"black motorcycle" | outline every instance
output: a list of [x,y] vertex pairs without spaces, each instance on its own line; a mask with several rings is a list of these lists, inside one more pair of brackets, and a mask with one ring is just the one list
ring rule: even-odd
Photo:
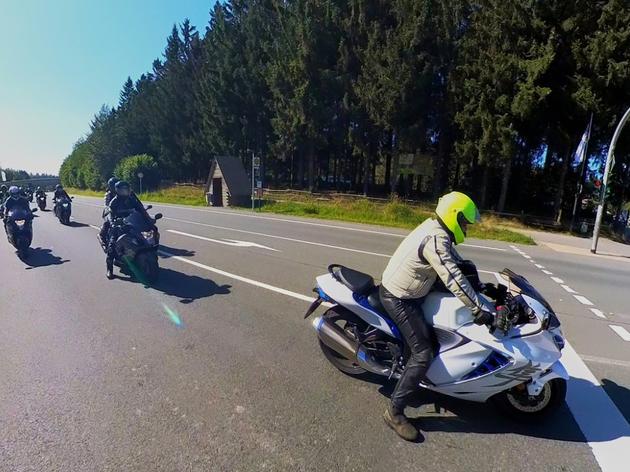
[[67,225],[70,223],[71,209],[71,200],[64,197],[57,199],[54,208],[54,212],[56,216],[62,224]]
[[[153,219],[142,213],[134,210],[129,216],[114,221],[111,231],[115,231],[118,236],[115,242],[114,250],[115,252],[114,265],[118,266],[122,271],[133,274],[139,280],[153,283],[157,281],[159,273],[159,266],[157,253],[160,236],[155,222],[163,217],[162,213],[157,213]],[[146,208],[151,210],[151,205]]]
[[4,220],[5,230],[9,243],[15,247],[20,258],[26,257],[28,249],[32,242],[33,233],[32,228],[33,213],[37,211],[37,209],[28,210],[24,209],[14,209],[6,212]]
[[37,204],[40,210],[43,211],[45,210],[47,203],[47,198],[45,193],[43,193],[38,195],[37,196]]

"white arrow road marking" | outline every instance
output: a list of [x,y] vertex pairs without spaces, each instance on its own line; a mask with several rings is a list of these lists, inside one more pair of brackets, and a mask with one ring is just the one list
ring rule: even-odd
[[214,239],[191,234],[169,229],[168,232],[197,239],[235,247],[254,247],[268,250],[276,252],[280,252],[281,251],[260,244],[251,242],[227,239],[223,240]]

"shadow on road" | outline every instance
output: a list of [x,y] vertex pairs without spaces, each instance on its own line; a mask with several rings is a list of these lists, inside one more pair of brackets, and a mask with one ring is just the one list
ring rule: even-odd
[[30,248],[25,258],[20,259],[27,265],[26,270],[54,265],[60,265],[70,261],[69,260],[65,260],[60,257],[53,254],[51,250],[38,247],[39,248]]
[[226,295],[230,293],[231,285],[218,285],[213,281],[209,279],[205,279],[194,275],[190,275],[167,268],[161,268],[158,282],[152,285],[152,288],[168,295],[180,298],[180,303],[189,304],[199,299],[209,297],[215,295]]
[[[506,416],[490,404],[468,402],[430,392],[423,391],[410,403],[410,408],[421,409],[418,413],[406,412],[420,430],[426,432],[472,433],[485,434],[519,434],[525,436],[571,442],[587,442],[566,403],[546,418],[530,423],[517,422]],[[620,409],[629,407],[630,390],[606,379],[602,382],[613,400],[616,401],[614,397],[625,398],[625,406],[617,404]],[[596,437],[589,437],[589,442],[603,442],[619,438],[624,433],[608,428],[601,428]],[[572,378],[570,382],[576,390],[599,388],[582,379]],[[387,383],[379,388],[379,393],[389,399],[395,385]],[[434,404],[440,406],[441,412],[432,412]]]
[[71,221],[65,226],[74,227],[89,227],[89,225],[75,221]]
[[603,388],[625,418],[630,424],[630,389],[620,385],[609,379],[603,379],[601,383]]
[[[167,259],[171,257],[170,255],[174,256],[187,257],[191,257],[195,255],[196,252],[185,249],[174,248],[160,244],[160,251],[165,251],[162,253],[158,253],[161,258]],[[164,252],[171,254],[169,255],[165,255]]]

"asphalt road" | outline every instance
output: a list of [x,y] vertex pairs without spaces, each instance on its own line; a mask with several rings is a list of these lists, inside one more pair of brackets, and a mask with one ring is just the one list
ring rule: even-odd
[[566,335],[577,354],[573,363],[585,375],[569,386],[569,402],[548,422],[525,426],[508,421],[489,406],[452,401],[447,402],[448,410],[436,414],[430,404],[413,410],[425,438],[419,445],[402,442],[381,421],[390,387],[354,380],[337,372],[320,353],[310,322],[302,320],[315,279],[333,261],[379,276],[405,231],[223,210],[154,205],[166,217],[158,223],[162,234],[161,279],[151,289],[122,275],[110,282],[105,277],[104,257],[95,237],[101,211],[99,199],[76,197],[71,227],[59,224],[51,212],[40,212],[35,220],[33,250],[26,262],[20,261],[6,241],[0,241],[0,314],[3,325],[0,335],[0,471],[90,471],[325,470],[468,471],[473,470],[590,471],[622,462],[620,440],[625,439],[630,415],[630,341],[623,338],[630,329],[630,308],[627,300],[630,262],[571,255],[540,247],[513,246],[491,241],[472,241],[460,251],[476,262],[484,277],[493,280],[492,272],[508,267],[526,276],[545,296],[559,314]]

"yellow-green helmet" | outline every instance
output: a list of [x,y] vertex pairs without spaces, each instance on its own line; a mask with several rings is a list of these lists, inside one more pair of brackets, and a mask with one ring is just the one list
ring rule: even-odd
[[459,244],[463,242],[466,236],[460,224],[460,218],[465,219],[470,225],[480,220],[479,212],[475,204],[470,197],[460,192],[450,192],[439,199],[436,210],[436,214],[442,222],[450,231],[453,235],[455,240],[455,244]]

